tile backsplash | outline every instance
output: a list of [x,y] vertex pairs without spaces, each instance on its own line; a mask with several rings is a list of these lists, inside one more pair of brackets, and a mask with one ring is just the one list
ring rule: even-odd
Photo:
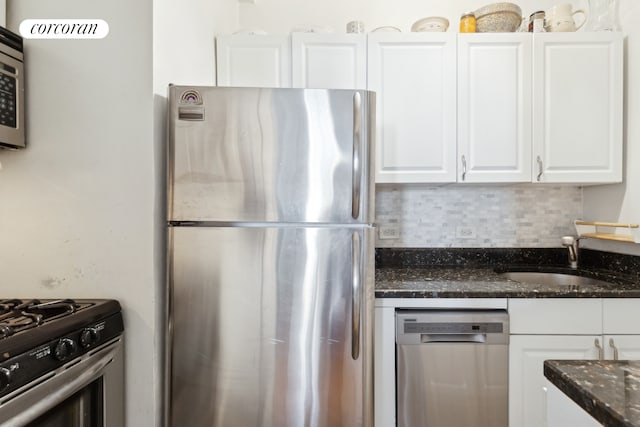
[[382,185],[376,186],[376,222],[378,227],[375,247],[466,247],[470,248],[487,247],[510,247],[527,248],[559,247],[561,235],[575,235],[573,221],[582,217],[583,207],[582,188],[571,186],[522,185],[518,186],[456,186]]

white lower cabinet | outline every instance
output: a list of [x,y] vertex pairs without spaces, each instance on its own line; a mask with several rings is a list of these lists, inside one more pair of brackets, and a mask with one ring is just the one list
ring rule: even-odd
[[382,426],[387,427],[392,427],[396,425],[395,403],[396,399],[395,389],[396,385],[395,377],[396,373],[395,360],[395,307],[391,306],[375,306],[374,365],[374,423],[376,427]]
[[602,299],[603,310],[604,358],[610,360],[636,360],[640,359],[640,309],[640,299],[634,298],[620,298],[616,299]]
[[603,334],[610,334],[640,335],[640,310],[637,309],[640,307],[640,298],[610,298],[602,300],[603,314]]
[[640,360],[640,335],[603,335],[604,353],[604,358],[608,360]]
[[545,298],[533,299],[509,299],[510,324],[509,371],[509,427],[542,427],[546,425],[547,409],[544,387],[546,382],[543,372],[543,361],[552,359],[567,360],[598,359],[603,355],[602,318],[602,300],[598,298]]
[[[546,427],[563,427],[572,426],[589,427],[602,426],[597,421],[576,403],[560,390],[545,378],[544,383],[543,394],[546,394]],[[636,335],[603,335],[604,351],[604,359],[609,360],[636,360],[640,359],[640,336]],[[510,426],[516,425],[510,422]]]
[[601,335],[603,322],[602,317],[602,300],[598,298],[521,298],[519,299],[509,299],[510,333],[517,335]]
[[553,408],[547,407],[548,398],[545,393],[546,378],[543,373],[544,360],[595,360],[599,359],[618,360],[640,359],[640,299],[601,299],[597,298],[551,299],[509,299],[509,310],[511,326],[509,374],[509,427],[544,427],[549,416],[557,421],[547,426],[587,426],[591,424],[563,422],[564,418]]
[[[544,384],[542,394],[545,395],[546,411],[546,427],[565,427],[569,426],[592,427],[600,426],[602,425],[576,403],[560,390],[545,378],[541,380]],[[640,359],[640,335],[605,335],[601,337],[604,348],[604,359],[609,360],[636,360]],[[510,427],[518,425],[535,425],[533,424],[520,424],[520,418],[517,423],[510,419]],[[545,424],[536,424],[543,427]],[[605,305],[608,300],[604,300]]]
[[543,372],[543,364],[545,360],[554,359],[565,359],[569,360],[592,359],[598,358],[598,351],[595,345],[597,339],[601,345],[601,335],[512,335],[510,339],[509,372],[509,427],[540,427],[545,425],[546,412],[545,379]]
[[589,427],[599,427],[602,425],[598,422],[560,390],[547,380],[545,387],[547,407],[546,427],[568,427],[572,426]]

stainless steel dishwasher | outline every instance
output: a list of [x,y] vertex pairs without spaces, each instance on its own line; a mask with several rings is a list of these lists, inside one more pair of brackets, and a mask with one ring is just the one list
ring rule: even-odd
[[505,310],[398,310],[396,318],[397,408],[397,426],[405,427],[508,427],[508,346],[509,338],[508,315]]

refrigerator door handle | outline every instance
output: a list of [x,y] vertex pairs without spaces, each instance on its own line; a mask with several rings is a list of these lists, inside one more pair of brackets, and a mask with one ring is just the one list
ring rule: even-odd
[[362,107],[361,102],[361,96],[359,92],[356,92],[353,97],[353,144],[352,167],[352,216],[354,220],[359,218],[360,204],[361,182],[362,178],[361,173],[361,146],[362,138],[361,115],[361,111]]
[[357,360],[359,358],[360,350],[360,328],[361,306],[361,276],[360,272],[361,260],[361,249],[360,236],[358,232],[354,232],[352,235],[352,316],[352,322],[351,326],[352,332],[352,356],[353,360]]

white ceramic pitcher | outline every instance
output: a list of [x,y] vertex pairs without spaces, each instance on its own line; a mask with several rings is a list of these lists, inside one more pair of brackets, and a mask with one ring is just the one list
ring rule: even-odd
[[[562,3],[554,6],[546,11],[545,12],[545,30],[548,32],[573,32],[582,27],[587,19],[586,13],[581,9],[573,11],[572,9],[572,5],[568,3]],[[576,26],[574,18],[575,14],[581,14],[582,18],[580,24]]]

